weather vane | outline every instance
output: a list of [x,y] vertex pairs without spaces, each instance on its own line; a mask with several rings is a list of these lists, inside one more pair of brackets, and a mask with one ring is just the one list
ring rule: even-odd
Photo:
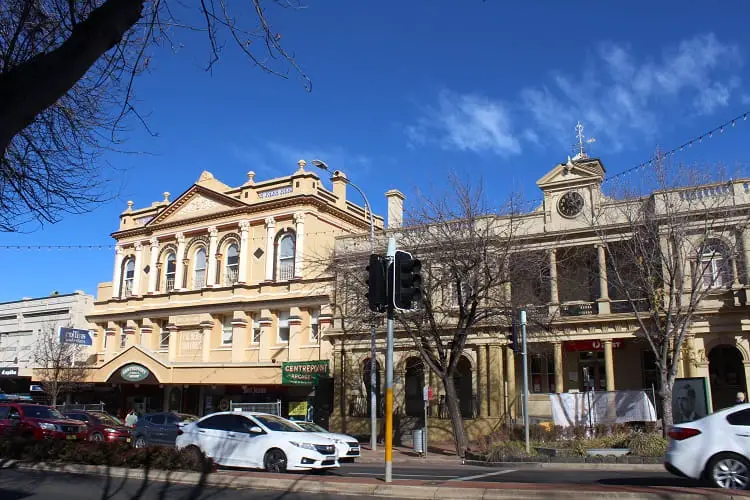
[[578,144],[577,142],[576,146],[579,152],[575,155],[574,160],[582,158],[587,158],[588,156],[585,151],[585,144],[590,144],[596,142],[596,139],[593,137],[586,139],[584,135],[584,127],[579,120],[576,126]]

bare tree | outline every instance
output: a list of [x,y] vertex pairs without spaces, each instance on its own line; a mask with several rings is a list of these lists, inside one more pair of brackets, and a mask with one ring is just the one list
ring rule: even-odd
[[[508,331],[515,306],[522,304],[523,294],[512,296],[510,283],[515,277],[526,276],[529,280],[547,260],[537,261],[544,255],[539,252],[526,252],[517,245],[523,233],[524,220],[516,211],[516,198],[512,197],[502,207],[494,208],[486,202],[481,182],[474,186],[453,175],[446,195],[419,195],[413,209],[409,210],[405,227],[395,231],[399,248],[410,252],[422,261],[422,296],[418,307],[413,311],[395,314],[398,328],[412,340],[424,363],[439,379],[443,387],[458,455],[464,457],[468,445],[460,401],[473,398],[473,394],[459,394],[454,383],[458,365],[470,336],[482,331],[499,336]],[[366,288],[363,275],[366,258],[361,249],[354,248],[347,250],[338,247],[335,262],[337,278],[336,306],[346,332],[364,332],[373,317],[363,299]]]
[[653,353],[660,380],[659,386],[664,432],[673,424],[672,391],[693,322],[710,312],[705,303],[709,299],[734,301],[733,286],[739,284],[736,257],[739,237],[748,224],[749,205],[737,205],[735,185],[730,181],[716,182],[717,172],[714,168],[708,177],[705,169],[670,165],[658,152],[649,172],[639,175],[640,184],[620,185],[616,198],[605,201],[592,221],[593,227],[606,249],[609,262],[610,285],[628,305],[637,320],[639,333]]
[[[136,77],[150,67],[152,49],[163,44],[175,49],[181,44],[175,38],[181,29],[204,32],[209,46],[208,69],[218,61],[226,39],[241,51],[248,61],[267,72],[285,77],[289,68],[310,88],[308,79],[281,43],[282,36],[272,28],[265,7],[269,4],[281,8],[300,8],[296,0],[252,0],[230,7],[225,0],[202,0],[189,7],[173,0],[15,0],[0,3],[0,182],[0,231],[17,231],[34,220],[40,224],[57,222],[64,213],[81,213],[107,199],[107,182],[100,156],[108,148],[117,148],[126,117],[133,115],[148,128],[135,107],[134,82]],[[180,21],[197,12],[203,21],[197,26]]]
[[53,406],[57,404],[61,395],[75,390],[78,384],[85,382],[88,374],[88,369],[85,357],[85,347],[75,344],[61,342],[57,329],[52,325],[45,325],[38,334],[32,353],[32,357],[34,364],[35,377],[40,383],[44,392],[50,396]]

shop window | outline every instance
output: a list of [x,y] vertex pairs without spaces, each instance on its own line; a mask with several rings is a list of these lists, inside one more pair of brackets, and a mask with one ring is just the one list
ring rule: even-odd
[[288,343],[290,335],[289,318],[289,312],[280,312],[278,316],[278,332],[277,339],[278,343]]
[[311,311],[310,316],[310,339],[312,343],[317,343],[319,340],[319,310],[316,309]]
[[222,322],[222,345],[231,345],[233,340],[233,328],[232,321],[233,317],[229,315],[223,317]]

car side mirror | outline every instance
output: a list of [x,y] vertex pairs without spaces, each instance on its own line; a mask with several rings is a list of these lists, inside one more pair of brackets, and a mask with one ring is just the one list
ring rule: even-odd
[[262,434],[263,432],[263,431],[260,427],[256,426],[253,426],[249,428],[249,433],[252,434]]

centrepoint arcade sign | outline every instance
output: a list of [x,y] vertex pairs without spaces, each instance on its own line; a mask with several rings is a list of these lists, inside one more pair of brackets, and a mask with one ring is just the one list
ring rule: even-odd
[[315,361],[287,362],[282,362],[282,384],[303,385],[316,385],[321,377],[329,377],[329,360],[317,360]]
[[59,327],[60,343],[88,346],[91,346],[93,343],[91,335],[88,330],[77,329],[64,327]]
[[148,378],[151,373],[146,367],[139,364],[133,363],[126,365],[120,369],[120,375],[122,379],[126,381],[135,383],[140,382]]

